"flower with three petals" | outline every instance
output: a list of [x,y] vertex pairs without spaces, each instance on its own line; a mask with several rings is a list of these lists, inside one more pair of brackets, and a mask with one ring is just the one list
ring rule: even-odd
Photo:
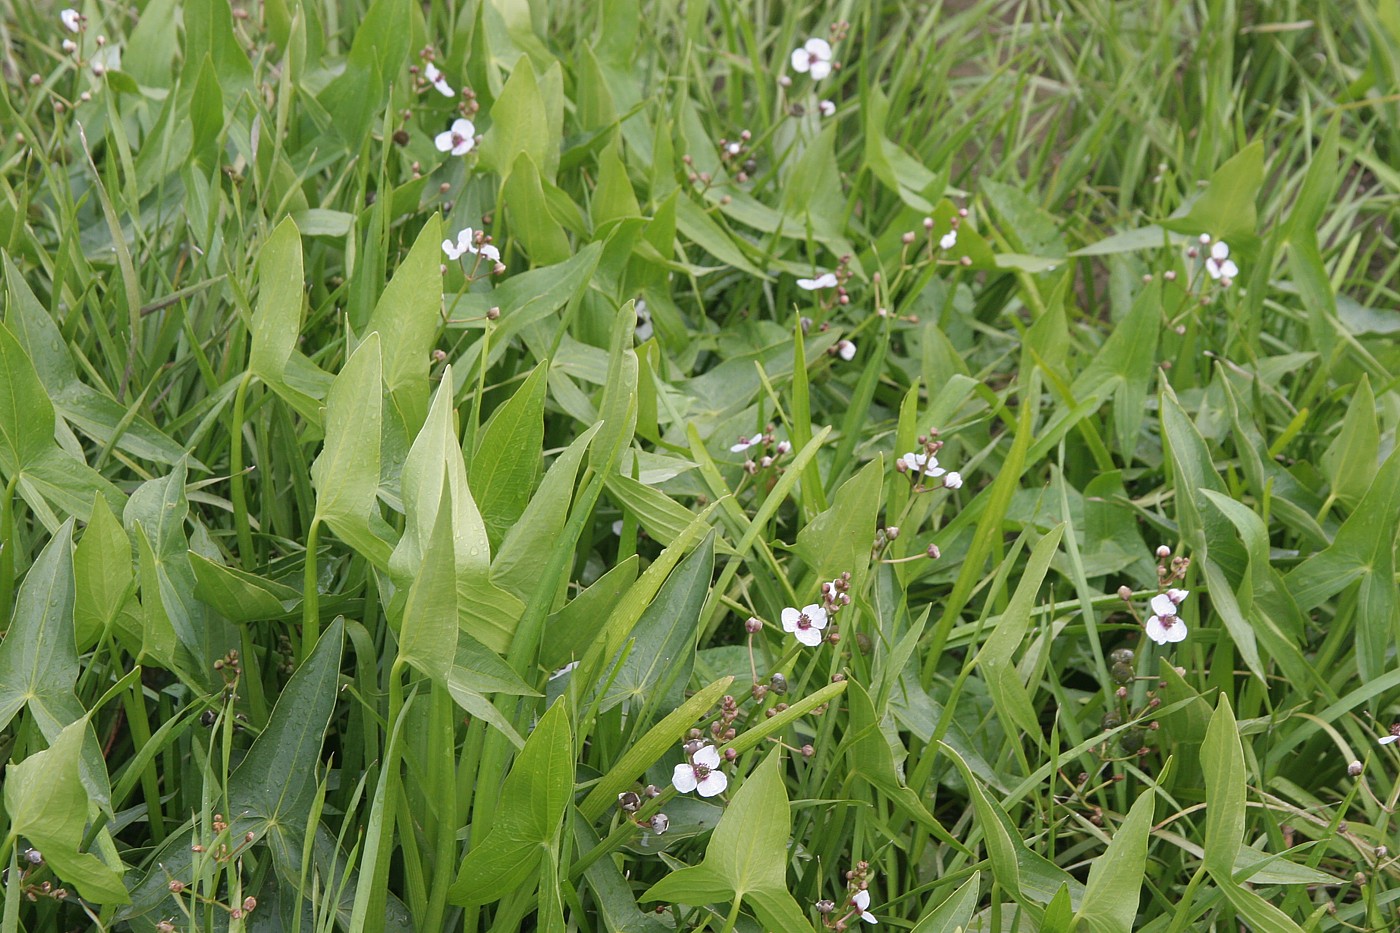
[[809,74],[813,80],[821,80],[829,76],[833,68],[832,59],[833,53],[830,43],[820,38],[811,38],[806,41],[803,46],[793,51],[790,57],[791,66],[796,72]]
[[701,797],[713,797],[723,792],[727,786],[727,776],[719,770],[720,758],[718,750],[713,746],[705,745],[690,756],[690,762],[675,766],[673,773],[673,785],[679,793],[697,792]]
[[910,473],[917,476],[921,474],[930,478],[936,478],[944,475],[946,471],[939,467],[937,457],[924,452],[912,452],[904,454],[900,459]]
[[471,120],[464,118],[459,118],[454,121],[449,129],[435,136],[435,145],[438,150],[456,156],[464,155],[471,151],[475,144],[475,127]]
[[[1145,629],[1149,638],[1159,645],[1182,642],[1187,634],[1187,625],[1176,615],[1178,605],[1168,593],[1162,593],[1153,597],[1150,604],[1153,613],[1146,622]],[[1182,591],[1183,599],[1186,592]]]
[[877,918],[869,911],[870,895],[868,890],[861,890],[851,897],[851,902],[855,908],[859,911],[861,919],[866,922],[874,924],[878,922]]
[[425,64],[424,72],[424,76],[432,85],[437,90],[443,95],[451,98],[455,93],[441,72],[433,63],[429,62]]
[[815,647],[823,641],[822,630],[828,625],[827,609],[815,604],[804,606],[801,610],[792,607],[784,608],[781,614],[781,621],[784,631],[792,634],[802,644],[809,647]]
[[828,288],[835,288],[838,284],[838,279],[834,273],[827,272],[810,279],[805,278],[801,278],[796,281],[797,286],[805,290],[811,291]]

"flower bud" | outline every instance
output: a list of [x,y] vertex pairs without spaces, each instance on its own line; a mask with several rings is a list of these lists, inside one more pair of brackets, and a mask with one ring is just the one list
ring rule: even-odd
[[930,559],[937,559],[941,557],[941,551],[936,544],[929,544],[926,550],[926,556]]
[[43,858],[40,850],[29,848],[24,851],[24,858],[30,865],[39,865],[43,863]]
[[636,812],[641,806],[641,800],[639,795],[631,791],[619,793],[617,799],[619,808],[624,812]]
[[745,629],[748,634],[758,634],[762,629],[762,622],[758,618],[751,616],[745,621]]
[[1131,664],[1136,656],[1134,652],[1131,648],[1121,647],[1113,650],[1110,654],[1110,660],[1115,663],[1122,663]]
[[1133,595],[1131,588],[1125,585],[1121,585],[1117,590],[1117,594],[1120,599],[1126,602],[1131,601]]
[[251,896],[245,898],[242,905],[245,912],[250,912],[257,906],[257,902],[255,898]]
[[1160,559],[1165,560],[1171,556],[1171,548],[1166,545],[1160,545],[1156,550],[1156,556]]
[[665,833],[669,827],[669,817],[664,813],[657,813],[650,819],[650,827],[653,833],[659,835]]
[[1354,777],[1360,776],[1363,771],[1363,764],[1358,760],[1353,760],[1348,766],[1347,771],[1349,776]]
[[788,689],[788,685],[785,677],[782,673],[778,672],[770,676],[769,689],[774,693],[780,695],[785,695]]

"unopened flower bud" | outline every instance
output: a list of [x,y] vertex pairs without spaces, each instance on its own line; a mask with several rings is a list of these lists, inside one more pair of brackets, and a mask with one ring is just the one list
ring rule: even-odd
[[492,321],[500,320],[501,310],[498,306],[493,306],[487,309],[486,316],[487,320]]
[[788,689],[788,684],[784,675],[780,671],[771,675],[769,683],[769,689],[774,693],[780,695],[785,695]]
[[245,912],[250,912],[257,906],[257,902],[255,898],[251,896],[245,898],[242,905]]
[[905,245],[909,245],[915,242],[916,236],[914,232],[905,232],[901,238],[901,242]]
[[669,827],[669,817],[664,813],[657,813],[650,819],[650,827],[653,833],[659,835],[665,833]]
[[900,531],[899,526],[889,526],[885,528],[885,532],[887,539],[891,541],[895,540],[899,537]]
[[804,744],[801,749],[801,753],[804,758],[811,758],[815,753],[814,747],[810,744]]
[[185,883],[175,878],[168,883],[168,889],[175,894],[179,894],[183,892],[185,888]]
[[32,848],[27,848],[24,853],[24,857],[27,862],[32,865],[37,865],[42,864],[43,860],[42,854],[39,850]]
[[1353,760],[1348,766],[1347,771],[1349,776],[1354,777],[1360,776],[1363,771],[1363,764],[1358,760]]
[[1166,545],[1160,545],[1156,550],[1156,556],[1160,559],[1165,560],[1171,556],[1171,548]]
[[751,616],[745,621],[745,630],[750,634],[756,634],[762,630],[762,622],[758,618]]
[[619,809],[627,813],[636,812],[641,806],[641,801],[640,796],[636,793],[628,790],[627,792],[619,793],[617,799]]
[[1117,594],[1120,599],[1126,602],[1131,601],[1133,594],[1131,588],[1126,585],[1122,585],[1117,589]]
[[937,559],[941,557],[941,551],[936,544],[931,544],[927,546],[926,555],[929,559]]

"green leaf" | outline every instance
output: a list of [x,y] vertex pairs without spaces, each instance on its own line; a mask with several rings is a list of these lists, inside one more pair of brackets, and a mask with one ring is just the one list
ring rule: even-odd
[[641,210],[620,153],[620,145],[616,136],[613,142],[598,153],[598,179],[590,205],[591,218],[595,228],[610,221],[641,216]]
[[501,786],[497,817],[485,839],[473,843],[447,896],[451,904],[474,905],[488,903],[509,895],[535,875],[541,858],[552,858],[565,812],[572,796],[574,779],[574,750],[566,703],[561,698],[540,719]]
[[284,616],[303,595],[300,591],[257,575],[210,560],[194,551],[189,551],[189,557],[195,580],[194,595],[231,622],[246,623],[276,618]]
[[1205,191],[1184,217],[1168,219],[1160,224],[1166,229],[1189,235],[1208,234],[1214,238],[1227,240],[1254,235],[1257,225],[1256,199],[1263,180],[1263,143],[1257,139],[1224,163],[1212,176]]
[[[0,730],[6,729],[19,711],[27,707],[29,715],[47,741],[54,742],[65,727],[85,717],[86,712],[74,693],[79,671],[73,628],[74,585],[72,547],[72,519],[64,523],[31,565],[19,589],[12,618],[4,641],[0,643]],[[104,760],[94,738],[85,744],[81,774],[87,797],[104,808],[111,808],[110,789]]]
[[553,670],[580,658],[587,650],[626,590],[635,582],[640,561],[637,555],[633,555],[617,564],[585,590],[548,618],[545,629],[546,636],[542,645],[539,662],[543,668]]
[[454,546],[453,498],[449,481],[444,474],[441,493],[437,503],[437,515],[430,534],[424,542],[418,573],[409,591],[399,634],[399,657],[441,685],[445,685],[453,665],[458,635],[457,618],[458,614]]
[[537,588],[540,557],[562,532],[574,494],[575,481],[582,458],[599,429],[597,425],[579,436],[554,460],[518,522],[509,530],[492,564],[491,581],[517,597],[528,598]]
[[548,363],[542,361],[531,373],[511,398],[494,412],[482,430],[472,458],[469,485],[481,510],[481,514],[492,548],[498,548],[509,529],[522,517],[541,470],[541,452],[544,436],[544,408],[547,386]]
[[568,238],[559,222],[551,215],[537,166],[528,154],[522,152],[513,163],[503,187],[502,200],[505,205],[511,233],[523,246],[535,266],[553,265],[567,260],[572,252]]
[[139,561],[142,616],[142,636],[140,653],[137,661],[154,662],[165,668],[177,667],[175,655],[178,638],[170,614],[167,609],[166,592],[169,584],[160,568],[153,548],[143,526],[138,521],[134,530]]
[[223,105],[223,92],[211,57],[206,55],[198,71],[189,101],[189,117],[192,136],[191,149],[193,155],[204,168],[211,169],[219,165],[220,155],[217,146],[219,134],[223,131],[225,120]]
[[937,176],[887,137],[885,131],[890,102],[878,86],[872,85],[862,108],[864,124],[863,134],[865,163],[877,178],[914,210],[926,214],[933,211],[933,200],[941,196]]
[[1156,356],[1159,337],[1162,331],[1162,287],[1155,282],[1140,291],[1126,315],[1117,324],[1072,385],[1071,393],[1075,399],[1085,400],[1092,394],[1102,398],[1112,391],[1114,422],[1120,451],[1128,457],[1136,450],[1146,412],[1147,392],[1156,372]]
[[424,225],[410,250],[379,297],[369,321],[367,332],[379,332],[382,352],[382,376],[407,435],[412,436],[422,423],[428,406],[428,374],[434,341],[442,324],[441,223],[439,215],[433,214]]
[[529,58],[523,57],[516,61],[514,68],[491,109],[491,127],[483,137],[480,148],[480,166],[504,176],[512,172],[520,156],[527,156],[542,177],[552,181],[558,164],[558,138],[550,134],[545,104],[538,78]]
[[682,902],[696,905],[744,899],[750,895],[760,895],[753,902],[768,929],[787,931],[809,931],[799,907],[794,919],[786,904],[792,900],[787,892],[786,873],[791,826],[788,796],[778,769],[780,756],[775,749],[743,782],[714,831],[701,864],[676,870],[648,889],[639,900],[648,901]]
[[1147,848],[1154,810],[1155,792],[1150,788],[1142,791],[1117,830],[1104,853],[1093,860],[1083,899],[1075,921],[1085,923],[1092,933],[1130,933],[1134,929],[1146,868]]
[[1369,488],[1379,468],[1379,429],[1375,408],[1375,400],[1368,375],[1363,373],[1347,399],[1347,407],[1341,430],[1321,457],[1321,466],[1331,483],[1333,496],[1350,507],[1356,507]]
[[392,547],[372,528],[372,519],[379,519],[377,500],[380,469],[380,437],[382,420],[380,335],[372,333],[354,351],[333,383],[326,403],[326,436],[322,451],[312,466],[311,474],[317,497],[314,520],[328,525],[340,538],[379,567],[387,567]]
[[1205,866],[1221,887],[1234,887],[1230,876],[1245,832],[1247,776],[1242,745],[1228,697],[1222,693],[1205,735],[1200,754],[1200,763],[1204,772],[1206,793]]
[[858,593],[869,568],[870,538],[877,523],[885,480],[883,454],[877,456],[839,487],[833,497],[831,507],[816,516],[799,532],[793,549],[812,570],[819,582],[829,581],[843,572],[852,573],[851,588]]
[[75,884],[84,899],[101,904],[123,904],[129,901],[120,871],[109,868],[91,853],[79,852],[89,812],[89,798],[80,775],[83,746],[88,740],[88,718],[84,716],[60,730],[47,750],[32,754],[23,761],[7,768],[4,789],[5,805],[10,817],[10,843],[22,836],[42,852],[46,861],[60,879]]
[[95,496],[91,518],[74,552],[75,601],[74,610],[74,627],[79,650],[86,650],[95,644],[104,628],[113,623],[129,600],[134,580],[131,543],[121,525],[101,495]]
[[636,321],[635,301],[628,301],[618,310],[613,322],[608,371],[599,410],[603,423],[595,443],[591,446],[589,465],[594,472],[605,476],[613,471],[623,450],[629,446],[632,440],[637,418],[637,396],[638,362],[633,346]]
[[304,276],[300,232],[295,222],[289,217],[279,224],[262,248],[258,259],[259,295],[252,322],[249,370],[269,384],[281,384],[288,359],[296,346],[302,313]]
[[8,479],[31,466],[54,445],[55,416],[52,404],[29,357],[8,327],[0,323],[0,468]]
[[627,700],[630,718],[651,709],[658,704],[670,708],[679,705],[694,662],[701,612],[709,592],[713,574],[715,533],[712,529],[702,543],[673,571],[632,629],[631,646],[600,701],[600,711],[606,712]]
[[980,894],[981,872],[974,871],[970,878],[921,919],[911,933],[957,933],[970,928],[972,916],[977,906]]
[[1290,918],[1281,910],[1262,898],[1259,894],[1225,881],[1220,881],[1220,889],[1232,906],[1247,924],[1252,933],[1303,933],[1304,929]]

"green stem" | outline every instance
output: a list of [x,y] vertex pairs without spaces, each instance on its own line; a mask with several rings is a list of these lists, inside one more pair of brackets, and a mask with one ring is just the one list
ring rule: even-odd
[[14,559],[15,539],[13,509],[14,493],[20,474],[16,473],[6,485],[0,503],[0,621],[8,622],[11,613],[14,584],[15,563]]
[[251,571],[255,565],[254,551],[248,512],[244,480],[243,441],[242,431],[245,419],[246,394],[252,379],[252,372],[246,372],[240,382],[235,394],[233,405],[230,444],[230,494],[239,552],[239,563],[244,571]]
[[300,657],[302,662],[308,658],[319,637],[320,618],[319,611],[319,598],[317,576],[317,552],[320,522],[319,518],[313,517],[308,533],[304,564],[303,627]]
[[740,896],[736,896],[721,932],[722,933],[732,933],[736,926],[740,911],[742,900]]
[[[137,681],[130,690],[121,692],[123,706],[134,744],[133,752],[138,752],[150,742],[152,735],[147,716],[141,682]],[[142,771],[140,781],[147,808],[147,819],[153,842],[157,845],[164,840],[166,833],[163,821],[159,783],[155,760],[153,757]]]
[[446,904],[447,892],[452,880],[455,857],[455,830],[457,823],[454,765],[455,761],[455,740],[453,724],[454,704],[447,691],[435,685],[432,689],[432,728],[436,736],[436,749],[431,762],[431,788],[442,809],[439,820],[434,828],[434,850],[428,908],[421,929],[428,930],[443,930],[442,919]]
[[489,367],[490,338],[493,324],[488,319],[485,326],[481,343],[481,351],[478,362],[477,385],[467,423],[464,427],[463,451],[467,469],[470,470],[476,446],[476,436],[479,429],[482,400],[484,395],[487,371]]

